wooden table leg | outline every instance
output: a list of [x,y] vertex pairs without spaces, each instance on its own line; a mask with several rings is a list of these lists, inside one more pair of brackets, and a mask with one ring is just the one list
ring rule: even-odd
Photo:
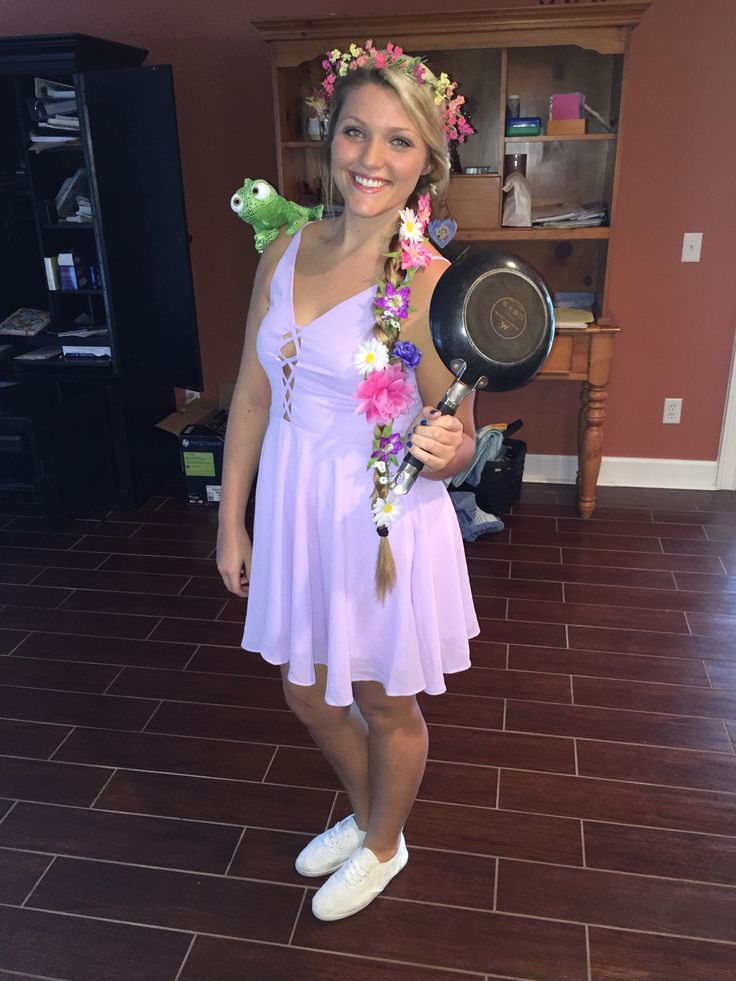
[[595,507],[597,481],[601,464],[603,440],[603,422],[605,421],[607,393],[606,386],[596,386],[584,381],[581,392],[581,405],[579,417],[578,472],[578,507],[581,517],[586,518],[591,516]]
[[610,377],[613,336],[608,334],[599,334],[592,338],[587,381],[583,382],[581,393],[581,404],[578,423],[578,507],[581,517],[586,518],[591,516],[595,507],[597,482],[601,464],[603,440],[603,426],[606,416],[607,388]]

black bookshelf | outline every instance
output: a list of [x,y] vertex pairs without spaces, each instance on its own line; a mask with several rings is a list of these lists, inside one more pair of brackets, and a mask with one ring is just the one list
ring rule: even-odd
[[[34,449],[35,480],[16,483],[2,475],[10,457],[0,451],[0,494],[35,495],[41,510],[52,524],[104,497],[129,508],[138,504],[179,467],[176,440],[155,425],[174,408],[174,387],[202,389],[202,378],[178,144],[171,66],[142,66],[146,50],[80,34],[0,38],[0,322],[19,308],[49,310],[51,323],[40,333],[26,337],[0,335],[0,344],[11,348],[0,353],[0,417],[23,429],[15,402],[34,406],[29,425],[48,426],[53,415],[75,429],[76,442],[86,445],[93,459],[82,483],[73,479],[43,438],[24,439]],[[64,87],[75,101],[79,130],[55,130],[39,125],[36,78]],[[43,347],[73,344],[59,335],[86,325],[105,332],[81,339],[105,357],[61,355],[42,361],[16,358]],[[57,194],[66,180],[81,190],[83,221],[57,212]],[[77,142],[57,145],[40,141],[39,136],[66,137]],[[58,266],[73,259],[72,273]],[[53,106],[44,89],[43,108]],[[55,425],[56,443],[63,441]]]

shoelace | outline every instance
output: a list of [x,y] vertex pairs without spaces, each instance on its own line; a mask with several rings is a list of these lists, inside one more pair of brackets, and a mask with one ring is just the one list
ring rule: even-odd
[[349,886],[354,887],[360,884],[369,874],[369,869],[366,869],[360,862],[358,856],[353,856],[342,868],[342,873],[343,877]]
[[325,838],[325,844],[329,847],[333,847],[339,844],[341,840],[347,835],[347,829],[344,825],[345,821],[342,821],[327,831]]

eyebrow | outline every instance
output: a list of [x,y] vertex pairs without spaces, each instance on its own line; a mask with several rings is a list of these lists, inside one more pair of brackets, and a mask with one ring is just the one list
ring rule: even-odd
[[[404,127],[400,126],[398,127],[391,127],[389,132],[398,133],[402,133],[412,135],[417,135],[412,127]],[[351,114],[345,117],[343,122],[354,121],[367,128],[367,124],[360,117]]]

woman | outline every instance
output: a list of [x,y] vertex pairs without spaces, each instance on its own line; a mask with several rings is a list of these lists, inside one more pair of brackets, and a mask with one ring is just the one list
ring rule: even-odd
[[[281,666],[285,698],[339,776],[354,812],[311,842],[297,858],[296,869],[306,877],[334,873],[314,896],[312,910],[319,919],[338,920],[367,906],[409,859],[402,832],[421,783],[427,756],[427,731],[415,694],[445,692],[444,674],[469,667],[468,638],[478,634],[458,525],[442,480],[467,467],[475,448],[471,398],[451,418],[433,410],[452,379],[434,350],[428,324],[429,301],[446,263],[423,236],[429,209],[427,190],[442,196],[448,181],[447,135],[470,132],[451,84],[390,44],[382,53],[368,44],[328,55],[325,88],[332,98],[327,146],[330,176],[346,205],[340,217],[309,224],[291,238],[283,234],[265,251],[257,272],[248,317],[243,357],[229,416],[218,541],[218,568],[229,591],[249,598],[243,646]],[[409,494],[395,501],[390,492],[390,470],[406,444],[425,467]],[[243,526],[244,509],[258,467],[259,472],[253,549]]]

